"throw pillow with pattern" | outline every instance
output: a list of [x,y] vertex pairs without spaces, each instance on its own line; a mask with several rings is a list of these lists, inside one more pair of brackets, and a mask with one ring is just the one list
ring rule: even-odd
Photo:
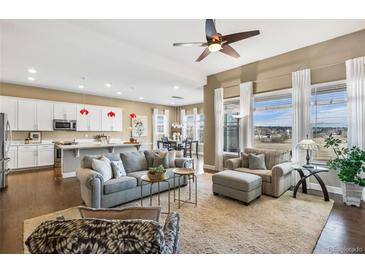
[[126,176],[126,172],[122,161],[120,160],[116,161],[111,161],[111,165],[113,173],[113,178],[118,178],[124,176]]
[[157,151],[159,152],[155,152],[154,155],[153,167],[157,167],[161,165],[166,169],[169,168],[169,164],[168,153],[165,151]]

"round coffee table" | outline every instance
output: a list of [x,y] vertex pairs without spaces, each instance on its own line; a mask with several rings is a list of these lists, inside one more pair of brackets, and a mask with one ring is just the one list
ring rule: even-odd
[[153,184],[157,184],[158,188],[157,195],[158,193],[158,204],[160,207],[160,183],[163,182],[167,182],[168,186],[168,212],[166,213],[170,213],[170,183],[168,180],[169,178],[166,174],[163,178],[156,180],[154,180],[150,179],[148,175],[143,175],[141,178],[141,206],[143,206],[143,182],[145,182],[148,184],[150,184],[150,194],[149,192],[150,200],[150,206],[152,206],[152,188]]
[[[195,174],[195,170],[191,168],[175,168],[174,170],[173,168],[174,178],[173,182],[174,186],[174,203],[176,200],[178,201],[178,208],[182,207],[181,206],[181,201],[184,205],[184,203],[189,203],[193,204],[197,207],[197,177]],[[186,179],[187,179],[189,187],[189,199],[187,200],[181,200],[180,195],[181,178]],[[192,191],[191,187],[191,183],[195,184],[195,201],[191,202]],[[178,177],[178,198],[177,200],[176,198],[175,192],[176,184],[176,177]]]

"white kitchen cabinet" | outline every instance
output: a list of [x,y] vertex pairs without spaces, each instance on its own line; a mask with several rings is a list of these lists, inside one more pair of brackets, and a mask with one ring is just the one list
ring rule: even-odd
[[[78,112],[77,113],[77,131],[100,131],[102,130],[101,121],[101,107],[97,106],[87,105],[82,105],[78,104],[77,107]],[[86,108],[89,112],[88,115],[82,115],[79,110],[84,109],[82,108]]]
[[11,130],[17,130],[18,126],[17,119],[18,99],[16,97],[0,96],[0,112],[6,113],[7,114],[7,118],[10,124],[11,128]]
[[36,167],[37,165],[37,158],[38,150],[36,145],[27,145],[29,146],[23,145],[25,146],[18,146],[18,168],[25,168]]
[[[102,111],[101,115],[102,119],[101,118],[102,124],[102,131],[122,131],[122,110],[118,108],[106,107],[102,107]],[[108,113],[111,111],[113,111],[115,113],[115,117],[108,117]]]
[[10,148],[7,155],[10,159],[8,162],[8,168],[12,169],[16,169],[18,167],[17,156],[17,146],[10,146]]
[[52,145],[38,145],[37,162],[37,166],[45,166],[54,165],[54,146]]
[[37,109],[35,100],[25,99],[19,99],[18,102],[18,130],[37,130],[36,109]]
[[55,103],[54,104],[54,119],[67,120],[76,120],[77,118],[76,110],[77,106],[76,104],[68,103],[63,103],[59,102]]
[[53,109],[54,105],[53,102],[37,100],[36,103],[36,130],[45,131],[53,131]]

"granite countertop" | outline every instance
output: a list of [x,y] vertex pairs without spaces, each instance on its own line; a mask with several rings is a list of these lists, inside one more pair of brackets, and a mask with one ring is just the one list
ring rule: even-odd
[[129,146],[133,146],[142,145],[140,144],[133,144],[115,143],[104,144],[98,143],[78,143],[80,144],[68,145],[56,145],[56,148],[63,149],[63,150],[80,149],[96,148],[115,147]]

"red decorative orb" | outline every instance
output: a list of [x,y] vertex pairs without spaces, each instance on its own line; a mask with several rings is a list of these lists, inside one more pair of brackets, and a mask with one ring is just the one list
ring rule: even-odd
[[112,111],[111,111],[107,113],[107,116],[111,118],[115,117],[117,115]]
[[88,115],[89,113],[89,111],[85,108],[84,108],[80,110],[80,114],[83,115]]

